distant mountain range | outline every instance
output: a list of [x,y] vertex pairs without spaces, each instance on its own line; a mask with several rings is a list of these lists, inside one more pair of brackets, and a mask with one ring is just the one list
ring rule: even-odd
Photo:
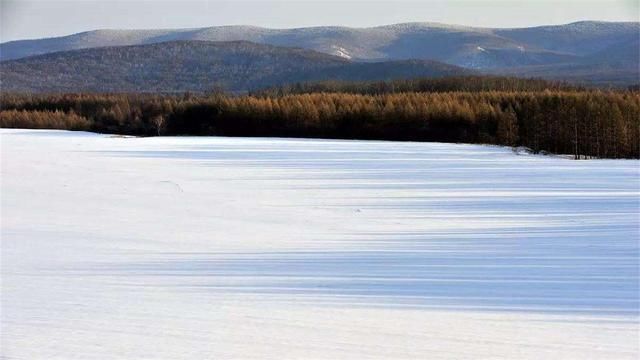
[[220,42],[204,41],[170,41],[170,42],[131,46],[109,47],[59,52],[0,63],[0,77],[3,90],[26,92],[73,92],[80,91],[103,92],[163,92],[208,91],[218,89],[237,92],[290,83],[335,79],[348,81],[383,80],[417,77],[440,77],[474,73],[474,71],[430,60],[404,60],[381,62],[355,62],[336,56],[299,48],[280,47],[243,41]]
[[[14,41],[0,44],[0,68],[3,88],[42,91],[67,90],[81,82],[84,88],[126,90],[156,84],[148,90],[172,88],[177,92],[187,87],[199,90],[214,83],[236,90],[295,81],[332,78],[368,80],[416,76],[444,76],[454,71],[464,74],[473,70],[492,73],[560,79],[588,83],[622,85],[638,83],[640,74],[638,42],[640,35],[640,22],[594,22],[584,21],[565,25],[510,29],[479,28],[429,23],[409,23],[368,28],[318,27],[291,29],[270,29],[248,26],[227,26],[192,29],[164,30],[97,30],[56,38]],[[244,50],[230,58],[228,52],[235,48]],[[164,74],[153,74],[154,69],[163,69]],[[181,67],[173,70],[172,63],[181,63]],[[168,55],[176,59],[162,59]],[[54,84],[61,79],[64,84]],[[215,44],[208,47],[207,41]]]

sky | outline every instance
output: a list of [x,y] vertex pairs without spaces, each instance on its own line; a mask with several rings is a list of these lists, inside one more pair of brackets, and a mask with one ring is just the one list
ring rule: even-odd
[[357,0],[335,1],[331,0],[319,1],[302,0],[294,1],[242,1],[190,0],[185,1],[167,0],[78,0],[74,1],[44,0],[0,0],[0,41],[4,42],[13,40],[59,36],[96,29],[134,29],[187,28],[226,25],[251,25],[275,28],[288,28],[329,25],[365,27],[405,22],[433,22],[486,27],[521,27],[567,23],[580,20],[639,21],[640,0],[521,0],[453,0],[373,1]]

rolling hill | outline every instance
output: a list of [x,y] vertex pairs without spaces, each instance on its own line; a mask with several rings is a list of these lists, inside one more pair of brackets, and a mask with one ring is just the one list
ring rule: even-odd
[[[583,21],[564,25],[505,29],[478,28],[431,23],[407,23],[366,28],[320,27],[289,29],[272,29],[250,26],[224,26],[190,29],[162,30],[96,30],[56,38],[14,41],[0,44],[0,66],[5,90],[64,91],[96,90],[161,91],[202,90],[217,86],[236,91],[307,80],[367,80],[390,79],[417,76],[436,76],[465,73],[462,68],[493,74],[563,80],[587,85],[610,86],[637,85],[640,81],[640,53],[637,46],[640,36],[640,23]],[[242,57],[228,57],[221,44],[241,41],[264,45],[250,50],[245,43]],[[199,44],[200,50],[192,48],[184,54],[176,50],[176,42]],[[206,52],[215,48],[219,51],[211,60]],[[208,48],[203,42],[219,43]]]
[[574,83],[581,83],[599,86],[614,86],[623,87],[640,83],[640,65],[638,64],[640,55],[640,38],[637,37],[622,41],[618,41],[596,52],[567,63],[549,64],[534,66],[529,66],[506,68],[490,71],[496,74],[526,77],[532,77],[568,81]]
[[579,22],[565,25],[510,29],[479,28],[432,23],[408,23],[365,28],[333,27],[317,27],[290,29],[271,29],[249,26],[225,26],[191,29],[163,30],[96,30],[55,38],[14,41],[0,44],[0,59],[6,60],[59,51],[110,46],[138,45],[180,40],[237,41],[241,40],[286,47],[300,47],[359,61],[373,61],[419,59],[429,59],[474,69],[487,69],[572,62],[616,44],[625,42],[639,37],[640,23]]
[[238,92],[295,82],[329,80],[386,80],[417,77],[436,77],[472,74],[473,71],[455,66],[428,60],[403,60],[383,62],[356,62],[336,56],[299,48],[290,48],[240,41],[222,42],[200,41],[171,41],[167,42],[141,45],[96,48],[58,52],[9,61],[0,62],[0,78],[3,91],[32,92],[164,92],[206,91],[216,89]]

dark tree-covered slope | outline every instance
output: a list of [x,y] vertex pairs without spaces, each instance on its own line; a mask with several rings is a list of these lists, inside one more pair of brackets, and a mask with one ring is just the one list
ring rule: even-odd
[[325,80],[385,80],[416,77],[437,77],[469,74],[474,72],[454,66],[428,60],[415,60],[369,63],[358,63],[339,57],[299,48],[287,48],[241,41],[227,42],[192,41],[175,41],[162,43],[132,46],[109,47],[59,52],[0,63],[0,76],[3,91],[32,92],[177,92],[194,91],[198,92],[220,89],[231,91],[242,91],[297,82]]

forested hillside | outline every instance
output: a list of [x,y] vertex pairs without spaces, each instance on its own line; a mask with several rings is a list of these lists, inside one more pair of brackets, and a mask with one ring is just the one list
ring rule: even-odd
[[54,52],[105,47],[117,47],[183,41],[213,41],[217,42],[244,41],[283,47],[298,47],[340,57],[347,60],[369,62],[404,60],[432,60],[500,75],[533,76],[606,86],[610,85],[625,86],[637,84],[640,79],[637,45],[640,31],[640,22],[612,22],[582,21],[563,25],[522,28],[482,28],[434,23],[406,23],[365,28],[355,28],[330,26],[292,29],[271,29],[252,26],[223,26],[189,29],[121,30],[95,30],[54,38],[14,41],[0,44],[0,60],[10,60]]
[[192,29],[138,30],[95,30],[54,38],[14,41],[0,44],[2,61],[53,52],[96,47],[138,45],[180,40],[231,41],[248,41],[279,46],[304,48],[356,60],[376,61],[385,60],[432,59],[462,66],[489,68],[509,66],[538,65],[571,61],[603,50],[609,47],[637,39],[640,24],[636,22],[607,22],[584,21],[563,25],[530,27],[526,28],[482,28],[434,23],[405,23],[364,28],[327,26],[291,29],[272,29],[253,26],[218,26]]
[[164,43],[145,45],[88,49],[55,53],[0,63],[0,80],[3,91],[34,92],[146,92],[159,93],[205,92],[222,89],[232,93],[302,81],[335,80],[387,80],[426,76],[435,77],[470,74],[475,72],[455,66],[427,60],[412,60],[366,63],[353,62],[343,58],[298,48],[286,48],[240,41],[230,42],[176,41]]

